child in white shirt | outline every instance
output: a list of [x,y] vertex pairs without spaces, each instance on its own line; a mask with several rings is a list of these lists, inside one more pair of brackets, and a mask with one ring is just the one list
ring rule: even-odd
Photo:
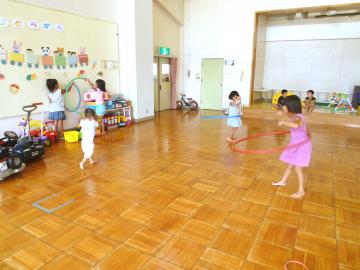
[[61,89],[57,80],[55,79],[47,79],[46,83],[48,90],[48,95],[50,102],[49,115],[49,119],[54,121],[55,123],[55,129],[60,131],[59,132],[59,139],[63,139],[64,137],[63,133],[64,129],[63,125],[63,121],[66,120],[64,102],[63,94],[66,92],[65,89]]
[[85,119],[80,120],[80,125],[82,133],[82,140],[81,144],[84,155],[83,159],[80,163],[80,168],[83,169],[84,167],[85,162],[89,159],[91,165],[95,162],[93,161],[92,157],[94,150],[94,138],[96,134],[96,128],[98,127],[98,123],[95,119],[95,111],[89,108],[88,107],[85,111]]

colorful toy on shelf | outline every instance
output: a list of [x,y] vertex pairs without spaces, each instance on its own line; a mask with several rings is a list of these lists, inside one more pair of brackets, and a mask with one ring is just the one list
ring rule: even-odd
[[50,56],[50,47],[41,47],[42,55],[41,60],[43,65],[45,69],[49,69],[48,68],[52,69],[54,64],[54,60],[52,56]]
[[64,55],[64,48],[61,48],[57,47],[57,51],[54,52],[55,57],[55,65],[59,70],[60,68],[65,69],[66,67],[66,57]]
[[89,61],[88,55],[86,53],[86,48],[84,47],[80,47],[78,58],[80,66],[88,65]]
[[1,64],[6,64],[7,62],[7,51],[0,43],[0,60]]
[[26,60],[28,68],[33,68],[31,67],[39,68],[40,60],[39,61],[39,56],[34,54],[33,50],[31,49],[27,49],[26,52]]
[[24,54],[21,53],[21,48],[22,44],[23,43],[14,41],[13,46],[13,53],[12,51],[9,55],[9,60],[11,65],[14,65],[16,64],[21,67],[24,62]]

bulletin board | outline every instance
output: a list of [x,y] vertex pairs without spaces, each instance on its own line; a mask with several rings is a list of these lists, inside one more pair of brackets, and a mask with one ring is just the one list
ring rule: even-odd
[[[110,68],[104,64],[104,60],[119,62],[117,24],[79,16],[68,13],[6,0],[1,0],[0,6],[0,118],[23,115],[22,106],[37,102],[45,102],[45,111],[48,110],[48,100],[45,82],[47,78],[56,78],[62,87],[69,81],[80,74],[94,81],[99,78],[106,81],[107,89],[112,93],[119,93],[119,67],[115,65]],[[46,46],[50,48],[49,53],[53,60],[53,67],[42,64],[43,56],[47,54]],[[82,91],[86,91],[89,87],[85,82],[79,85]],[[21,45],[14,49],[14,41]],[[46,23],[51,24],[51,29],[46,29]],[[73,58],[69,57],[68,51],[73,52]],[[11,84],[17,84],[19,88],[14,87],[10,88]],[[13,24],[14,19],[19,19],[18,24]],[[4,17],[8,22],[8,27],[4,21]],[[12,66],[11,61],[16,61]],[[36,62],[40,62],[37,68]],[[33,63],[31,67],[27,63]],[[35,28],[38,23],[39,29]],[[32,52],[26,50],[31,48]],[[23,27],[20,26],[23,21]],[[74,65],[77,60],[77,66]]]

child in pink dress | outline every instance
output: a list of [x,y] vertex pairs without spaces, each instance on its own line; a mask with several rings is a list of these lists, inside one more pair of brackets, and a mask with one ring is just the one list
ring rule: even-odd
[[302,170],[303,167],[308,167],[310,163],[311,156],[312,150],[312,146],[310,138],[307,132],[306,124],[303,117],[302,112],[302,107],[300,98],[297,96],[288,96],[285,100],[284,110],[287,114],[291,121],[279,121],[279,126],[285,126],[291,128],[291,138],[289,146],[296,145],[295,147],[290,147],[284,150],[284,151],[280,157],[280,160],[289,165],[288,166],[283,176],[282,180],[272,184],[275,186],[285,186],[292,169],[294,166],[298,179],[299,186],[297,192],[291,195],[294,198],[300,198],[305,195],[304,186],[304,178]]

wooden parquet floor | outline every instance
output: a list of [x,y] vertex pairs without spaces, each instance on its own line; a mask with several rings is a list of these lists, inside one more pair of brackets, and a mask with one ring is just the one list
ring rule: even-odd
[[[228,133],[225,120],[202,120],[196,113],[168,111],[159,114],[155,120],[116,130],[96,140],[95,157],[97,163],[82,170],[78,168],[82,155],[80,145],[60,142],[48,149],[44,159],[28,166],[25,172],[0,183],[0,269],[80,270],[84,269],[119,270],[142,269],[146,270],[185,269],[208,270],[248,270],[283,269],[284,262],[290,259],[302,260],[311,270],[360,270],[360,129],[342,128],[331,126],[310,126],[314,148],[311,166],[306,171],[306,196],[300,201],[288,196],[297,189],[297,181],[293,173],[287,187],[276,188],[271,186],[272,181],[279,180],[286,166],[278,161],[279,154],[255,156],[245,156],[231,151],[225,141]],[[239,136],[278,129],[275,120],[245,119]],[[246,142],[239,146],[251,149],[277,147],[287,142],[286,137],[268,138]],[[45,198],[39,205],[49,209],[60,208],[50,215],[31,204]],[[58,207],[70,201],[69,205]]]

